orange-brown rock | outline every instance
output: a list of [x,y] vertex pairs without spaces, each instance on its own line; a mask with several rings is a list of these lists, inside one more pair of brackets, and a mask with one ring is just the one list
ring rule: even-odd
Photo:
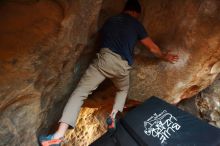
[[[108,17],[118,13],[122,10],[125,0],[7,0],[1,0],[0,5],[0,117],[0,145],[19,145],[23,146],[32,145],[37,145],[37,141],[36,137],[40,134],[54,131],[58,121],[62,113],[62,110],[69,96],[94,55],[96,50],[96,36],[98,29]],[[220,71],[220,14],[220,0],[192,0],[178,1],[172,0],[168,1],[160,0],[140,0],[143,7],[143,14],[140,18],[149,34],[158,45],[164,50],[170,50],[174,53],[178,54],[180,58],[177,63],[172,64],[159,60],[150,54],[146,49],[139,45],[135,48],[135,61],[131,75],[131,86],[129,95],[129,99],[143,101],[153,95],[158,96],[172,103],[176,103],[183,99],[188,98],[198,93],[212,83]],[[66,134],[69,141],[66,145],[86,146],[100,136],[106,130],[105,119],[111,109],[114,99],[116,88],[107,80],[86,102],[81,112],[78,120],[78,124],[75,131],[71,130]],[[212,123],[215,119],[215,125],[219,124],[218,110],[214,110],[210,118]],[[197,106],[207,105],[211,107],[216,106],[216,104],[207,104],[201,99]],[[127,106],[132,106],[138,103],[128,100]],[[210,112],[209,107],[204,113]]]
[[219,60],[220,62],[220,24],[220,0],[210,0],[198,1],[194,0],[178,1],[173,0],[169,1],[157,0],[153,1],[147,0],[142,0],[142,5],[144,6],[143,23],[147,29],[149,34],[158,45],[165,51],[170,50],[179,56],[179,61],[174,64],[167,63],[156,59],[145,50],[145,48],[140,48],[136,50],[136,61],[134,65],[134,69],[131,74],[132,76],[130,98],[138,99],[142,101],[148,97],[155,95],[173,103],[178,103],[180,100],[191,97],[211,84],[215,79],[219,72],[220,65]]
[[[66,101],[64,97],[68,97],[72,90],[75,86],[93,53],[92,48],[93,37],[96,32],[98,16],[102,0],[82,0],[78,1],[58,0],[57,1],[51,0],[31,0],[33,1],[20,0],[0,1],[0,17],[1,21],[0,26],[0,101],[0,127],[1,131],[0,136],[0,145],[17,145],[24,146],[37,145],[37,134],[46,132],[51,126],[60,117],[63,106]],[[78,58],[82,55],[81,59]]]
[[177,106],[184,110],[191,113],[196,116],[212,125],[217,127],[220,128],[220,88],[220,81],[218,77],[217,81],[216,79],[213,84],[201,92],[197,95],[192,98],[181,101]]

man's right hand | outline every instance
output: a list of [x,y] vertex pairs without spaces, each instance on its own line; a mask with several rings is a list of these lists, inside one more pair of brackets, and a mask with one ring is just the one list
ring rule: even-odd
[[179,57],[178,55],[167,53],[165,53],[162,58],[166,61],[171,62],[169,63],[174,63],[178,61]]
[[146,37],[148,38],[145,38],[140,41],[145,47],[149,49],[151,53],[152,53],[159,58],[160,58],[166,61],[173,63],[177,61],[178,61],[179,58],[178,55],[172,54],[168,53],[170,52],[164,53],[162,53],[159,47],[154,43],[150,37]]

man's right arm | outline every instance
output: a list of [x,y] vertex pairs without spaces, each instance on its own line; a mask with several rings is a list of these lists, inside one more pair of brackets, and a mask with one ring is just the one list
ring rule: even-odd
[[150,37],[147,37],[140,40],[140,41],[144,46],[150,50],[150,52],[151,52],[157,57],[162,59],[166,61],[168,61],[172,63],[173,63],[178,60],[178,55],[175,55],[167,53],[163,53],[159,47],[154,43]]

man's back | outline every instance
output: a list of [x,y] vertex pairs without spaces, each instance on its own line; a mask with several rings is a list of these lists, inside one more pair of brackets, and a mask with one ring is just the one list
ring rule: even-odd
[[137,41],[145,37],[147,37],[147,34],[144,28],[141,23],[139,23],[136,19],[125,13],[123,13],[116,16],[114,16],[107,20],[103,27],[101,31],[102,39],[102,48],[108,48],[112,50],[114,52],[120,54],[123,59],[127,60],[130,66],[133,62],[133,49]]

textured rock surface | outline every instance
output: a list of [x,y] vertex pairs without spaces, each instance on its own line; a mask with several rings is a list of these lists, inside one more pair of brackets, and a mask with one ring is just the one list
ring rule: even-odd
[[[106,18],[121,11],[125,0],[17,0],[13,0],[7,1],[5,0],[0,2],[0,98],[0,145],[37,145],[36,135],[53,131],[60,116],[63,108],[71,92],[76,85],[78,80],[90,61],[96,49],[95,45],[97,26],[101,26]],[[142,101],[153,95],[159,96],[170,102],[178,102],[182,99],[190,97],[194,95],[211,84],[220,71],[220,65],[219,61],[220,51],[220,14],[220,0],[196,0],[176,1],[172,0],[168,1],[160,0],[141,0],[145,12],[141,18],[150,35],[161,48],[165,50],[170,49],[180,56],[180,60],[175,64],[170,64],[156,59],[141,46],[136,47],[136,58],[131,75],[131,89],[128,98]],[[86,146],[102,134],[106,128],[104,124],[106,116],[110,112],[114,99],[115,87],[107,80],[86,102],[78,120],[78,125],[74,131],[70,130],[67,134],[69,141],[66,145]],[[205,91],[202,97],[195,100],[196,104],[194,111],[203,118],[217,125],[219,110],[209,110],[219,108],[218,102],[219,98],[210,98],[216,101],[212,102]],[[129,102],[128,106],[136,104],[135,102]],[[212,113],[208,117],[206,113]],[[196,107],[202,110],[199,112]],[[212,92],[217,93],[217,89]],[[201,105],[206,105],[205,108]]]
[[[1,20],[0,29],[0,75],[0,108],[1,112],[0,117],[0,145],[25,145],[37,145],[36,134],[47,131],[51,126],[60,116],[62,108],[65,102],[64,97],[68,97],[72,89],[76,84],[88,61],[93,51],[91,47],[93,38],[96,31],[96,25],[102,0],[90,0],[70,1],[66,0],[58,1],[49,0],[45,1],[1,1],[0,6],[0,16]],[[80,55],[84,56],[79,59]]]
[[86,146],[102,135],[106,130],[107,126],[106,128],[105,120],[108,115],[111,111],[111,109],[114,99],[114,93],[116,90],[112,84],[108,81],[102,84],[94,94],[87,99],[82,109],[81,110],[79,118],[78,117],[77,127],[73,130],[70,129],[67,133],[66,136],[68,143],[65,144],[65,146],[70,146],[74,145],[79,146]]
[[[94,92],[94,94],[87,99],[81,111],[80,116],[78,119],[77,126],[74,130],[69,130],[66,135],[67,142],[64,146],[70,146],[74,145],[79,146],[86,146],[98,138],[105,132],[106,132],[106,119],[107,117],[111,112],[114,100],[116,89],[111,82],[107,80],[103,83],[101,85],[98,89],[98,90]],[[128,100],[130,101],[127,101],[124,109],[124,113],[125,113],[131,109],[141,103],[133,100]]]
[[220,80],[218,79],[210,86],[204,90],[194,97],[190,99],[180,102],[178,106],[182,109],[189,112],[212,125],[220,128]]
[[149,34],[163,50],[170,50],[179,55],[180,59],[176,64],[171,64],[156,60],[146,52],[144,48],[137,49],[136,54],[136,60],[132,74],[131,90],[130,97],[136,99],[143,100],[152,95],[156,95],[170,102],[176,103],[182,99],[191,97],[212,83],[219,72],[220,40],[220,0],[203,0],[201,1],[195,0],[177,1],[173,0],[169,1],[157,0],[153,1],[147,0],[143,0],[144,11],[143,22],[149,33]]

